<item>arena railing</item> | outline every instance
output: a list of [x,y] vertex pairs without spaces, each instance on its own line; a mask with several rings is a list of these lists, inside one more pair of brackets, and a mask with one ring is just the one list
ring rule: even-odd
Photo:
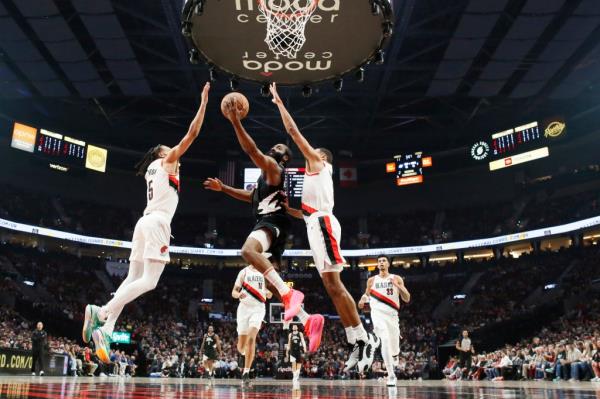
[[[561,225],[493,237],[445,243],[414,246],[385,248],[376,248],[352,250],[342,250],[342,256],[350,258],[376,256],[380,254],[391,255],[401,255],[422,254],[487,247],[491,247],[528,240],[550,237],[582,230],[600,225],[600,216],[589,218]],[[130,241],[88,236],[36,226],[19,223],[0,218],[0,228],[68,241],[108,247],[130,249],[132,245]],[[216,249],[196,247],[170,246],[170,252],[174,254],[225,257],[240,257],[240,249]],[[305,249],[289,249],[284,252],[285,257],[312,257],[312,251]]]

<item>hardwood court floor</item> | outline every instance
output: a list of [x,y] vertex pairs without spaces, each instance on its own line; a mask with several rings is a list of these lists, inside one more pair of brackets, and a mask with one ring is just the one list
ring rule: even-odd
[[587,382],[576,383],[528,382],[460,382],[438,381],[399,381],[396,388],[387,388],[383,382],[373,381],[343,381],[301,380],[300,389],[293,389],[291,381],[267,380],[254,380],[250,387],[243,387],[240,380],[215,380],[211,382],[198,379],[165,379],[133,378],[129,379],[105,377],[86,378],[60,377],[29,377],[1,376],[0,381],[0,398],[31,398],[54,399],[78,398],[87,399],[109,398],[128,399],[167,398],[171,399],[196,398],[205,398],[280,399],[287,398],[310,399],[325,398],[329,399],[358,398],[425,398],[429,399],[448,398],[455,399],[512,398],[575,399],[600,398],[600,385]]

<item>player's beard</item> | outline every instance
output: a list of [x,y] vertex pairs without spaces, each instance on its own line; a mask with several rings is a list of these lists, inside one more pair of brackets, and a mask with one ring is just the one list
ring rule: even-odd
[[275,159],[278,164],[281,164],[283,161],[284,154],[278,152],[273,150],[268,150],[270,151],[266,154],[269,156]]

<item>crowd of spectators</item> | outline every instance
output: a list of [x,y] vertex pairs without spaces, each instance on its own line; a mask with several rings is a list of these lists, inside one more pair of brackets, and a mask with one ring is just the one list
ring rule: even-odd
[[[586,192],[556,197],[543,192],[527,202],[524,209],[520,213],[513,202],[485,204],[476,207],[404,213],[374,213],[361,218],[339,215],[343,230],[343,247],[350,249],[442,243],[455,240],[472,239],[554,225],[597,215],[600,210],[600,194],[597,189]],[[6,186],[6,194],[0,198],[0,217],[24,223],[95,236],[120,239],[127,239],[132,236],[133,229],[142,209],[127,209],[114,206],[101,205],[64,198],[51,198],[42,194]],[[252,217],[216,217],[209,225],[209,215],[201,213],[191,214],[179,211],[173,219],[172,230],[174,237],[173,244],[221,248],[240,248],[252,226]],[[304,224],[300,222],[295,222],[289,235],[287,247],[292,248],[308,248]]]
[[600,382],[600,310],[599,312],[600,296],[597,292],[587,295],[562,317],[555,320],[539,320],[544,326],[533,339],[525,339],[515,344],[510,344],[491,352],[474,354],[471,364],[462,364],[456,357],[451,357],[443,370],[443,374],[449,379],[459,379],[501,381],[507,379],[519,380],[554,381],[585,381]]

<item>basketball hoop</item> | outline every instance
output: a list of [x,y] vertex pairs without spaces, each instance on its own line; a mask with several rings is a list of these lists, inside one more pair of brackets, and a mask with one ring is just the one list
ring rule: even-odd
[[276,55],[284,56],[290,59],[295,59],[299,50],[301,49],[306,41],[305,32],[305,28],[307,23],[315,11],[319,0],[258,0],[260,12],[264,15],[267,20],[267,33],[265,41],[268,45],[270,50]]

